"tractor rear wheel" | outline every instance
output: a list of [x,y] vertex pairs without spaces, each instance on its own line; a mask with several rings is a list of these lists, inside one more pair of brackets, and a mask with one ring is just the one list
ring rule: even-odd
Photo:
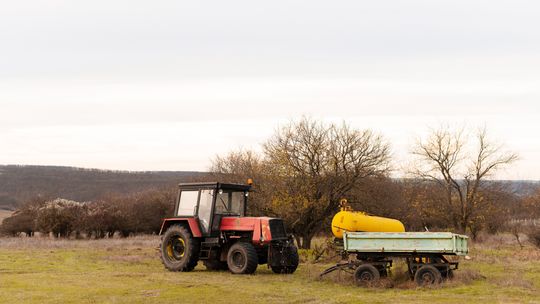
[[256,251],[254,247],[251,243],[243,242],[238,242],[231,246],[228,252],[227,259],[227,264],[230,271],[234,274],[250,274],[254,273],[258,265],[258,256]]
[[174,225],[167,230],[162,237],[162,241],[160,245],[161,258],[162,262],[167,269],[171,271],[192,271],[197,264],[199,256],[200,246],[200,240],[193,237],[189,230],[182,226],[178,225]]

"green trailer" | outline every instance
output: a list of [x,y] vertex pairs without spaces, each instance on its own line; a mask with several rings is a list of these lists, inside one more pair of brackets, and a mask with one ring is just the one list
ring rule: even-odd
[[336,270],[342,270],[353,273],[356,282],[361,285],[370,283],[388,275],[394,259],[399,258],[405,259],[410,277],[416,281],[418,285],[424,285],[440,283],[443,279],[452,277],[453,273],[458,267],[458,262],[451,262],[444,256],[466,256],[468,252],[467,236],[446,232],[345,232],[342,240],[338,240],[338,246],[345,260],[324,271],[321,276],[325,275]]

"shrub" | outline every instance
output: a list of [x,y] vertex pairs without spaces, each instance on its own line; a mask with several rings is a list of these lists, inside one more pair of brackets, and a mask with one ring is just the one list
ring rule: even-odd
[[63,199],[48,200],[41,198],[31,200],[11,216],[5,219],[0,227],[0,233],[7,235],[16,236],[24,233],[31,237],[35,231],[47,234],[52,233],[57,237],[71,237],[74,233],[77,238],[82,233],[88,237],[100,238],[111,237],[118,231],[122,237],[134,234],[158,234],[162,219],[171,216],[174,209],[176,194],[174,189],[168,190],[149,190],[138,193],[126,195],[109,195],[98,201],[82,203]]
[[528,235],[529,241],[535,245],[536,247],[540,248],[540,227],[533,227],[529,232],[527,235]]
[[5,235],[13,236],[17,236],[21,233],[25,233],[29,236],[33,236],[34,226],[34,215],[26,210],[16,212],[11,216],[5,219],[0,227],[0,232]]
[[41,208],[38,210],[36,220],[36,227],[38,231],[45,233],[52,232],[55,236],[68,237],[73,232],[79,233],[81,230],[81,222],[84,218],[86,214],[86,204],[63,199],[56,199],[56,200],[48,202]]
[[40,196],[31,199],[23,205],[20,209],[16,211],[9,217],[5,219],[0,226],[0,233],[5,235],[16,236],[24,233],[28,236],[33,236],[35,231],[36,231],[35,222],[37,215],[39,209],[43,207],[47,200],[46,198]]

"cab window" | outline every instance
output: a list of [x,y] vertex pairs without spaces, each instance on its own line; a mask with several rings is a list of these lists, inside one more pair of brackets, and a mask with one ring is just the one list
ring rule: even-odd
[[215,205],[216,214],[233,215],[244,216],[244,209],[246,197],[246,192],[242,191],[235,191],[219,190],[216,199],[216,207]]
[[197,204],[198,203],[199,191],[181,191],[180,196],[178,209],[177,216],[194,216],[196,212]]

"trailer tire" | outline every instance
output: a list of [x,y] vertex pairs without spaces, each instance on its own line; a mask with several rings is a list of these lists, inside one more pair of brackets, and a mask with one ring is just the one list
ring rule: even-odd
[[454,274],[452,269],[448,269],[446,270],[440,270],[441,274],[443,279],[448,280],[450,280],[454,278]]
[[183,226],[177,225],[173,225],[167,229],[167,231],[163,234],[160,246],[160,257],[165,267],[166,268],[171,271],[177,271],[184,272],[191,271],[194,269],[198,262],[200,247],[200,239],[194,238],[189,230]]
[[227,264],[230,271],[234,274],[252,274],[256,271],[258,264],[258,256],[256,251],[254,247],[251,243],[243,242],[238,242],[233,245],[230,248],[227,255]]
[[431,265],[424,265],[417,270],[414,277],[416,283],[420,286],[427,286],[436,284],[440,284],[442,281],[442,276],[439,270],[435,267]]
[[388,277],[388,272],[386,268],[387,267],[377,267],[379,272],[380,277]]
[[372,265],[370,264],[363,264],[359,266],[358,266],[354,274],[355,283],[360,286],[365,286],[377,281],[380,279],[380,274],[378,269]]

